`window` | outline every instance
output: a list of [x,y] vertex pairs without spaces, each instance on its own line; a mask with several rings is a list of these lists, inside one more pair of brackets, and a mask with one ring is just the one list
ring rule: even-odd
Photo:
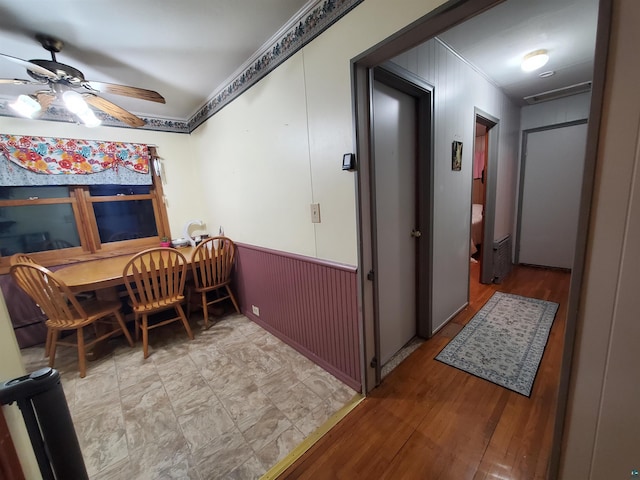
[[160,237],[169,235],[167,216],[162,197],[161,181],[154,175],[152,185],[33,186],[15,187],[0,187],[0,273],[7,273],[10,255],[20,252],[30,254],[44,265],[54,265],[136,251],[145,246],[157,246]]
[[150,196],[150,186],[97,185],[89,187],[89,192],[101,243],[128,240],[158,236],[158,228],[155,221],[153,202]]

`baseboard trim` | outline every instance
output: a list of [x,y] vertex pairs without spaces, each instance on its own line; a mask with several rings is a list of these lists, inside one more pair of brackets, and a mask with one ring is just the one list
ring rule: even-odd
[[359,404],[365,397],[360,394],[356,394],[349,402],[333,415],[322,425],[317,429],[287,455],[262,476],[260,480],[272,480],[277,478],[288,468],[292,465],[307,451],[328,432]]
[[360,392],[362,387],[360,383],[335,367],[335,366],[302,345],[295,340],[290,338],[282,332],[249,311],[243,309],[242,312],[245,316],[268,332],[276,337],[291,347],[314,363],[319,366],[356,391]]

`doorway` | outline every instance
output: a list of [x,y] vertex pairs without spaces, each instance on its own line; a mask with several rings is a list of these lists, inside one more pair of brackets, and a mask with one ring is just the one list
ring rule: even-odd
[[[376,384],[372,380],[375,370],[372,361],[375,319],[374,287],[366,275],[372,271],[373,259],[373,240],[368,236],[373,232],[370,215],[372,207],[368,192],[372,174],[369,170],[370,160],[372,155],[371,92],[372,69],[377,65],[431,38],[451,27],[501,2],[492,0],[476,2],[449,2],[395,35],[368,50],[352,62],[355,136],[359,161],[357,184],[359,239],[360,294],[363,352],[362,358],[363,388],[365,392],[371,391]],[[582,287],[583,261],[586,245],[586,236],[593,183],[597,147],[597,138],[604,87],[604,69],[596,69],[594,73],[593,100],[591,107],[585,173],[580,211],[579,233],[575,244],[576,252],[568,306],[565,344],[568,348],[564,356],[552,452],[559,452],[559,448],[567,399],[569,366],[572,354],[571,346],[575,332],[578,304]],[[611,2],[603,0],[600,2],[599,25],[596,53],[596,65],[605,65],[607,56],[608,15],[611,8]],[[550,470],[553,476],[557,469],[558,455],[554,453]],[[485,224],[485,234],[489,227]]]
[[472,168],[471,229],[470,245],[471,260],[479,263],[479,281],[486,284],[492,283],[494,278],[493,263],[493,248],[495,217],[496,182],[498,133],[498,119],[475,107],[474,120],[475,133],[473,151]]
[[373,267],[368,278],[373,284],[375,300],[375,359],[373,363],[376,386],[381,380],[381,369],[400,351],[418,337],[428,338],[430,330],[429,297],[430,205],[430,160],[432,96],[431,87],[395,65],[387,65],[373,70],[373,79],[371,91],[372,105],[372,154],[370,166],[371,178],[369,194],[372,206],[373,246]]
[[587,137],[587,120],[583,120],[527,130],[523,132],[521,173],[516,246],[516,263],[571,270],[572,266],[577,235],[581,193]]
[[377,268],[379,275],[377,286],[380,352],[380,365],[385,366],[391,358],[416,336],[416,243],[418,234],[415,229],[417,208],[415,200],[416,184],[416,139],[418,132],[416,126],[416,98],[376,80],[373,91],[376,212]]

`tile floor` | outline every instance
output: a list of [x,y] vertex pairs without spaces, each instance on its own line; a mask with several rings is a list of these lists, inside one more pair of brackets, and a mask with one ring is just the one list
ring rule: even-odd
[[[233,314],[222,317],[214,326],[205,331],[194,315],[192,322],[195,338],[190,342],[180,324],[167,325],[150,333],[150,357],[144,361],[140,342],[132,350],[123,339],[111,339],[112,352],[99,360],[88,362],[87,377],[79,379],[75,349],[59,347],[55,367],[61,372],[63,385],[90,478],[94,480],[194,479],[201,480],[258,478],[353,398],[356,392],[242,315]],[[46,365],[42,346],[22,350],[28,372]]]

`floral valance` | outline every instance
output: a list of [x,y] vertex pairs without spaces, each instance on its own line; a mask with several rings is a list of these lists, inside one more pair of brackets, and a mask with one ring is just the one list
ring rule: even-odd
[[22,136],[0,134],[0,150],[9,161],[34,173],[50,175],[83,175],[99,173],[111,169],[116,170],[120,167],[142,174],[149,174],[149,157],[147,145],[141,144],[58,138]]

